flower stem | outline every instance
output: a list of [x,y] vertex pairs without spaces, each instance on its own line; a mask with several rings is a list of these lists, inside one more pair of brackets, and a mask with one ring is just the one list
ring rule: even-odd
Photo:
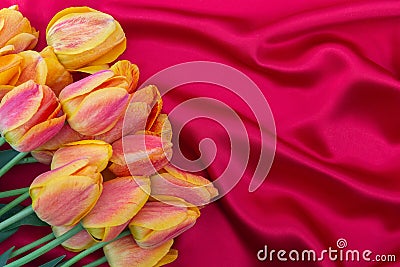
[[96,267],[102,264],[107,262],[107,258],[105,256],[101,258],[88,264],[83,266],[84,267]]
[[24,187],[26,188],[22,188],[8,191],[0,192],[0,198],[4,198],[18,195],[22,194],[28,191],[29,189],[29,187]]
[[1,177],[9,170],[15,165],[30,152],[21,152],[18,154],[5,165],[0,169],[0,177]]
[[4,137],[0,137],[0,146],[1,146],[6,143],[6,141]]
[[21,159],[17,164],[17,165],[26,164],[33,163],[37,163],[38,161],[33,157],[28,157]]
[[48,243],[27,255],[17,260],[6,265],[4,266],[7,267],[18,267],[22,266],[27,263],[28,263],[54,248],[70,238],[85,228],[80,224],[77,224],[76,226],[69,231],[60,236],[54,240]]
[[34,212],[31,205],[22,210],[18,213],[11,217],[10,217],[2,222],[0,222],[0,231],[11,225],[16,222],[26,217]]
[[129,230],[127,230],[123,232],[115,238],[113,240],[105,242],[100,242],[85,250],[72,258],[61,265],[60,267],[67,267],[71,266],[75,263],[79,261],[81,259],[97,250],[114,241],[123,237],[127,236],[131,234]]
[[29,192],[26,192],[24,193],[6,205],[2,208],[0,210],[0,216],[4,215],[7,212],[22,202],[28,198],[29,198]]
[[55,238],[54,234],[52,233],[49,234],[35,241],[34,242],[20,248],[19,249],[12,252],[10,258],[14,257],[23,253],[46,242],[47,242]]

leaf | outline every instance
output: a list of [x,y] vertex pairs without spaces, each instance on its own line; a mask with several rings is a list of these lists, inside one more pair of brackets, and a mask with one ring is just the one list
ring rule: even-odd
[[[48,226],[48,224],[39,219],[35,213],[32,213],[19,221],[12,224],[1,231],[0,232],[6,232],[12,229],[18,228],[22,225],[43,226]],[[19,212],[20,211],[26,207],[18,206],[16,206],[6,213],[4,215],[0,216],[0,221],[3,221]],[[0,208],[1,208],[7,204],[0,204]]]
[[63,255],[44,264],[39,266],[40,267],[54,267],[66,257],[66,255]]
[[12,247],[9,249],[1,255],[0,256],[0,266],[5,266],[7,262],[10,257],[11,254],[15,247]]
[[4,166],[6,164],[13,158],[17,155],[19,154],[19,152],[11,149],[10,150],[6,150],[0,151],[0,168]]
[[0,243],[7,239],[8,238],[16,232],[17,232],[18,228],[16,228],[6,231],[1,231],[0,234]]

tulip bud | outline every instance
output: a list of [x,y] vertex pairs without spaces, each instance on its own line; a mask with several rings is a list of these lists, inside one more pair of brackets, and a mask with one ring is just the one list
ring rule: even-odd
[[129,228],[137,244],[143,248],[155,247],[179,235],[194,225],[197,219],[200,215],[199,209],[196,207],[189,204],[178,198],[169,198],[167,203],[161,202],[147,202],[143,208],[139,212],[131,221],[129,224]]
[[69,226],[74,225],[80,221],[94,206],[100,196],[102,189],[102,177],[100,173],[94,171],[90,166],[90,160],[86,158],[78,159],[56,169],[44,173],[38,176],[32,183],[29,190],[32,201],[32,208],[40,219],[54,226]]
[[149,196],[150,188],[150,182],[148,177],[133,177],[120,177],[103,183],[103,191],[98,201],[95,206],[87,216],[82,219],[82,224],[95,239],[102,242],[111,240],[118,236],[128,224],[132,217],[136,215],[146,202]]
[[160,137],[149,135],[129,135],[113,143],[113,155],[110,161],[114,163],[109,168],[112,172],[118,176],[125,175],[151,175],[168,164],[168,160],[172,157],[172,143],[163,143]]
[[[96,243],[86,230],[83,230],[78,233],[61,244],[64,248],[70,251],[77,252],[79,252],[86,249],[90,247]],[[58,237],[72,229],[75,226],[52,226],[52,230],[55,236]]]
[[218,196],[218,191],[209,180],[201,176],[182,171],[176,168],[171,165],[167,165],[158,173],[152,176],[151,177],[151,188],[152,196],[162,195],[178,197],[196,206],[201,206],[209,203],[214,197]]
[[77,157],[82,158],[88,158],[90,166],[94,166],[96,172],[100,172],[104,170],[107,166],[108,162],[112,155],[112,147],[107,143],[102,141],[96,140],[83,140],[74,142],[63,145],[64,146],[57,150],[53,157],[51,164],[51,169],[55,169],[64,165],[76,159]]
[[[118,121],[128,105],[129,95],[125,88],[117,87],[107,87],[107,81],[115,76],[111,70],[104,70],[69,85],[62,90],[59,96],[60,101],[64,111],[67,115],[67,119],[72,129],[84,135],[90,136],[94,136],[102,134],[112,129]],[[103,82],[105,85],[103,88]]]
[[58,12],[52,19],[48,25],[46,31],[46,39],[48,45],[54,47],[54,51],[61,63],[69,70],[77,70],[80,68],[91,66],[97,66],[109,63],[115,60],[126,48],[126,40],[125,35],[120,25],[112,16],[87,7],[71,7]]
[[18,6],[17,5],[8,8],[4,8],[0,10],[0,48],[6,48],[5,50],[11,53],[18,53],[25,50],[32,49],[36,46],[38,39],[38,33],[30,24],[29,20],[22,15],[18,10]]
[[104,246],[103,250],[108,262],[111,267],[128,267],[132,266],[139,267],[157,267],[165,265],[174,261],[178,256],[177,250],[171,249],[172,243],[173,245],[173,240],[170,240],[155,248],[145,249],[138,246],[135,242],[132,236],[126,236]]
[[61,115],[61,106],[52,90],[44,85],[39,85],[31,81],[29,81],[16,87],[4,96],[0,104],[0,131],[2,135],[11,146],[16,150],[22,152],[27,152],[33,150],[46,142],[56,135],[63,126],[65,121],[65,115]]

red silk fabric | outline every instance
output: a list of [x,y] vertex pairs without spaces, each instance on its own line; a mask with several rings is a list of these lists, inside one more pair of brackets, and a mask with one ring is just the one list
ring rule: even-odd
[[[276,155],[270,173],[261,187],[252,194],[247,191],[258,157],[260,141],[251,108],[238,99],[211,86],[194,84],[182,86],[165,97],[164,111],[168,112],[181,102],[189,98],[207,96],[224,101],[239,114],[249,133],[251,147],[250,164],[239,184],[226,196],[202,210],[202,214],[195,226],[176,239],[174,247],[179,250],[178,260],[169,266],[217,267],[222,266],[240,267],[265,266],[398,266],[400,259],[400,163],[400,3],[396,1],[347,1],[341,0],[273,1],[150,1],[140,0],[88,1],[2,0],[1,7],[18,4],[21,11],[40,32],[39,50],[45,46],[45,27],[56,12],[70,6],[86,5],[112,15],[120,22],[127,35],[128,48],[121,58],[130,60],[139,66],[141,74],[140,83],[164,68],[180,63],[197,60],[220,62],[232,66],[249,76],[261,89],[271,108],[276,123],[277,139]],[[396,254],[398,263],[324,261],[318,262],[281,262],[277,260],[261,262],[257,260],[257,253],[261,248],[292,250],[337,248],[336,241],[340,238],[347,239],[348,249],[371,250],[374,254]],[[231,152],[222,127],[206,121],[195,121],[185,127],[181,137],[181,144],[189,157],[198,157],[198,142],[205,137],[213,139],[219,149],[214,163],[204,172],[211,179],[215,179],[225,166]],[[34,164],[16,167],[0,180],[1,191],[28,186],[34,177],[47,169],[44,165]],[[1,253],[12,246],[20,247],[50,233],[49,227],[26,227],[0,245]],[[36,266],[66,253],[69,258],[75,255],[59,247],[27,266]],[[98,252],[82,260],[77,266],[90,262],[103,254]]]

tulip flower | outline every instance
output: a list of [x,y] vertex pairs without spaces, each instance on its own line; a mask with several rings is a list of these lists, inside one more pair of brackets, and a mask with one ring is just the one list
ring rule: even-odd
[[168,114],[160,114],[155,120],[153,124],[149,130],[146,132],[160,136],[163,142],[171,142],[172,140],[172,127],[167,115]]
[[[104,70],[69,85],[62,90],[59,96],[63,109],[67,116],[68,123],[70,124],[71,128],[84,135],[93,136],[102,134],[112,129],[122,115],[128,105],[129,95],[125,88],[119,87],[107,87],[107,82],[116,75],[110,70]],[[105,87],[101,86],[105,82]]]
[[143,102],[148,104],[151,110],[151,111],[148,118],[146,126],[146,129],[150,129],[153,124],[160,113],[162,108],[163,103],[162,100],[160,93],[158,89],[155,85],[149,85],[137,91],[133,94],[133,98],[132,101],[137,102]]
[[52,19],[48,25],[46,31],[46,35],[47,45],[52,46],[60,62],[69,70],[77,70],[84,67],[84,68],[95,66],[96,70],[100,66],[114,61],[126,48],[126,37],[120,25],[112,16],[87,7],[71,7],[58,12]]
[[4,55],[6,50],[9,53],[18,53],[25,50],[32,49],[36,46],[38,39],[38,33],[30,24],[29,20],[22,15],[18,10],[18,6],[15,5],[8,8],[4,8],[0,10],[0,19],[1,23],[0,32],[0,48],[7,48],[2,50]]
[[167,241],[174,238],[193,226],[200,215],[199,209],[196,207],[189,204],[178,198],[169,198],[167,203],[161,202],[148,202],[131,221],[129,224],[129,228],[137,244],[143,248],[149,248],[158,246]]
[[0,132],[7,142],[16,150],[22,152],[27,152],[33,150],[46,142],[56,135],[63,126],[65,121],[65,115],[61,115],[61,106],[52,90],[44,85],[39,85],[31,81],[29,81],[16,87],[4,96],[0,104]]
[[19,85],[28,81],[31,80],[39,84],[45,84],[48,71],[46,63],[42,56],[38,52],[29,50],[28,51],[24,51],[18,54],[23,59],[20,68],[21,68],[16,85]]
[[0,102],[4,96],[10,91],[14,88],[14,86],[6,85],[0,85]]
[[9,85],[14,86],[17,82],[21,72],[21,65],[23,61],[23,57],[17,54],[12,54],[10,55],[6,55],[0,56],[0,84],[3,85]]
[[126,136],[119,140],[113,143],[113,155],[110,160],[113,164],[109,168],[112,172],[118,176],[129,175],[151,175],[168,164],[168,160],[172,157],[172,143],[169,142],[163,143],[160,137],[156,136],[138,134],[140,135],[132,135]]
[[151,188],[152,196],[162,195],[173,196],[183,199],[187,202],[197,206],[201,206],[209,203],[214,197],[218,196],[218,191],[209,180],[201,176],[182,171],[176,168],[171,165],[167,165],[158,173],[152,176],[151,177]]
[[112,154],[112,147],[108,143],[98,140],[82,140],[80,141],[74,142],[66,144],[56,151],[52,159],[51,165],[51,169],[55,169],[59,167],[63,166],[76,159],[77,157],[82,158],[88,158],[90,166],[94,166],[96,171],[99,172],[103,171],[107,166],[109,160]]
[[[61,244],[63,247],[70,251],[77,252],[84,250],[90,247],[96,243],[86,230],[82,230],[77,234],[70,238],[66,241]],[[52,230],[55,236],[58,237],[72,229],[75,226],[52,226]]]
[[58,60],[54,52],[54,48],[48,46],[40,52],[41,57],[43,58],[47,67],[47,74],[45,84],[51,88],[55,93],[57,97],[61,90],[65,87],[73,82],[72,76]]
[[119,177],[103,183],[103,191],[99,199],[93,209],[82,219],[82,224],[93,237],[98,241],[109,241],[115,238],[122,232],[129,222],[139,211],[145,204],[149,196],[150,188],[150,182],[148,177]]
[[116,81],[117,79],[122,80],[126,85],[125,87],[129,93],[133,93],[136,90],[139,78],[139,70],[137,66],[137,65],[131,63],[130,61],[126,60],[120,60],[110,67],[110,71],[111,70],[114,72]]
[[54,226],[72,226],[79,222],[94,206],[100,196],[102,189],[102,177],[100,173],[94,171],[89,159],[85,158],[79,158],[61,167],[44,173],[35,178],[30,187],[29,192],[32,199],[32,208],[40,219]]
[[86,139],[89,137],[82,135],[75,131],[66,123],[62,128],[55,136],[45,143],[30,153],[35,159],[41,163],[45,164],[50,165],[54,154],[59,148],[66,144]]
[[165,265],[172,262],[177,258],[178,254],[177,250],[171,249],[172,243],[173,245],[173,240],[170,240],[155,248],[145,249],[138,246],[135,242],[132,236],[126,236],[111,243],[106,245],[103,249],[105,255],[107,259],[108,263],[111,267],[129,267],[133,266],[138,267],[157,267]]

